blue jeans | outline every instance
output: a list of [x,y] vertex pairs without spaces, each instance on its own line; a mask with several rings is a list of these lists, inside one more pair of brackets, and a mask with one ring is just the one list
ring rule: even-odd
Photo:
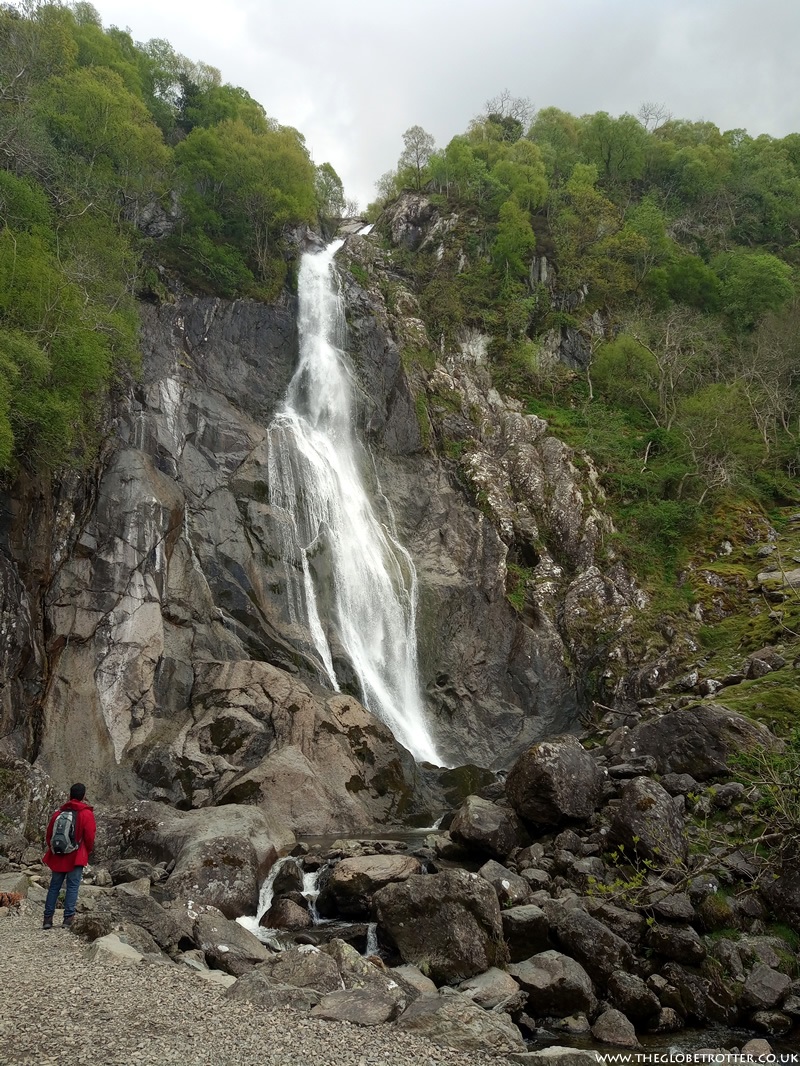
[[65,879],[66,883],[64,906],[64,918],[69,918],[74,915],[83,872],[83,866],[77,866],[67,873],[53,871],[45,904],[44,916],[46,921],[53,918],[60,890]]

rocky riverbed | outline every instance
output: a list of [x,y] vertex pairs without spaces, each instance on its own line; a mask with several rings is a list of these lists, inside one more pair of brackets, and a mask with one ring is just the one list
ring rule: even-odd
[[[258,807],[232,805],[182,812],[151,801],[98,810],[100,827],[92,872],[82,889],[71,943],[102,962],[172,979],[212,982],[214,996],[270,1016],[290,1008],[307,1017],[424,1037],[463,1054],[527,1055],[526,1043],[544,1039],[635,1051],[655,1037],[668,1046],[674,1033],[721,1026],[792,1047],[800,1031],[800,884],[791,844],[765,832],[762,791],[731,776],[732,757],[744,751],[780,755],[782,746],[768,730],[709,700],[624,722],[613,712],[593,735],[554,737],[528,748],[506,775],[483,781],[466,774],[474,790],[443,815],[439,829],[404,839],[347,838],[313,843],[276,842],[276,828]],[[0,836],[0,893],[4,893],[3,930],[22,928],[40,913],[48,877],[30,833],[6,829]],[[44,799],[31,779],[25,818],[31,826]]]
[[[3,989],[3,1009],[0,1015],[1,1059],[6,1066],[31,1063],[41,1066],[88,1063],[97,1066],[291,1066],[301,1063],[331,1066],[463,1066],[464,1055],[388,1026],[365,1028],[344,1022],[333,1022],[281,1007],[266,1009],[247,1001],[229,998],[224,985],[204,979],[191,969],[162,962],[155,956],[136,962],[86,946],[86,940],[60,928],[44,933],[35,905],[28,904],[22,914],[0,918],[0,983]],[[468,1061],[475,1066],[487,1066],[491,1059],[472,1053]]]

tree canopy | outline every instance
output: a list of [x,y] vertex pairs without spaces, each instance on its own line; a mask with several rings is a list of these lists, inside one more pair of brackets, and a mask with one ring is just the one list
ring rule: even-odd
[[[341,182],[330,164],[314,165],[300,133],[273,120],[245,90],[223,82],[219,70],[181,55],[163,38],[140,43],[116,27],[104,28],[96,8],[83,0],[70,6],[34,0],[22,9],[0,6],[0,470],[9,470],[22,460],[39,467],[91,453],[97,411],[113,376],[136,365],[136,295],[158,292],[156,264],[168,266],[196,289],[228,296],[273,297],[286,282],[294,253],[287,236],[296,226],[329,224],[346,209]],[[166,218],[173,232],[156,242],[144,234],[149,220]]]

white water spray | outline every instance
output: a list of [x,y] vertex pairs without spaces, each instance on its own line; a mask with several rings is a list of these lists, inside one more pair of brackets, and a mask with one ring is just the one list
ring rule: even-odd
[[298,279],[300,358],[282,409],[269,427],[269,500],[287,516],[283,555],[287,571],[290,618],[306,623],[329,684],[339,692],[331,647],[332,639],[350,662],[360,685],[362,702],[417,759],[441,764],[426,722],[419,688],[416,647],[416,573],[409,554],[374,512],[362,480],[362,468],[369,469],[369,458],[354,435],[352,372],[342,348],[344,333],[343,309],[332,260],[342,241],[335,241],[322,252],[303,256]]

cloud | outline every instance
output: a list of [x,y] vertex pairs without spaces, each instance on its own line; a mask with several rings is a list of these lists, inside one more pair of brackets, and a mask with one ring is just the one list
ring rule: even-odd
[[101,0],[96,5],[105,25],[129,26],[136,41],[165,36],[179,52],[219,67],[224,80],[243,86],[277,119],[302,131],[316,162],[331,161],[349,192],[364,204],[374,196],[374,180],[397,163],[404,129],[419,123],[443,146],[504,87],[541,107],[554,105],[577,114],[602,110],[635,113],[644,100],[662,103],[677,117],[710,120],[721,126],[780,136],[799,128],[800,79],[792,45],[800,38],[800,5],[794,0],[651,0],[495,0],[490,9],[487,0],[304,0],[228,0],[223,4],[201,1]]

